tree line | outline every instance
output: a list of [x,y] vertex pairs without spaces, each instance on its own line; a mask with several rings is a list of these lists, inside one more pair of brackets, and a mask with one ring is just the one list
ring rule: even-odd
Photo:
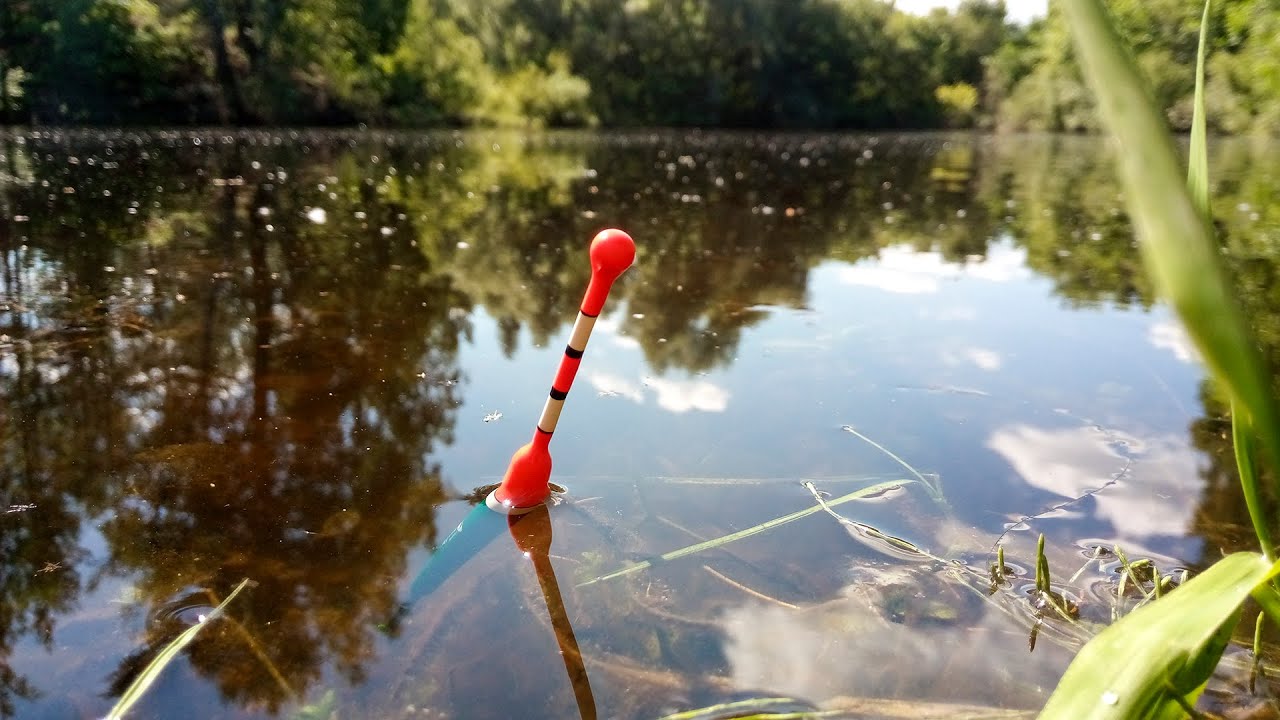
[[[955,9],[914,16],[880,0],[362,0],[3,0],[0,4],[0,122],[41,124],[163,124],[441,126],[687,126],[773,128],[924,128],[973,126],[1060,131],[1093,130],[1094,114],[1057,11],[1028,25],[1011,23],[1002,0],[965,0]],[[1280,46],[1268,40],[1280,32],[1280,9],[1268,0],[1224,0],[1213,5],[1214,53],[1209,66],[1208,100],[1213,127],[1221,132],[1280,132]],[[1176,128],[1188,124],[1200,4],[1192,0],[1113,0],[1111,5]]]

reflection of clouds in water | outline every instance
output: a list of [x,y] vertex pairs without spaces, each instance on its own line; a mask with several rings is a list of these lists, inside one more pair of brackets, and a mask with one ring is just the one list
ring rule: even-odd
[[1036,687],[1052,688],[1068,659],[1044,640],[1033,653],[1027,653],[1027,640],[1001,611],[988,610],[974,623],[904,625],[887,621],[875,607],[876,598],[861,594],[867,583],[846,587],[847,596],[799,611],[753,603],[728,610],[720,620],[725,634],[725,654],[736,686],[798,697],[820,704],[837,696],[888,697],[986,703],[1027,702]]
[[1199,354],[1183,326],[1177,320],[1165,319],[1148,327],[1147,338],[1151,345],[1157,348],[1171,351],[1177,359],[1183,362],[1190,363],[1199,361]]
[[[728,391],[710,382],[703,380],[672,380],[660,378],[646,378],[642,384],[656,393],[656,401],[659,407],[674,413],[683,413],[692,410],[707,412],[722,412],[726,409],[730,395]],[[592,373],[587,377],[590,384],[602,395],[626,398],[638,404],[644,403],[644,393],[639,385],[623,377],[607,373]]]
[[967,349],[963,352],[968,359],[981,369],[991,371],[999,369],[1002,365],[1002,359],[1000,355],[994,351],[976,347]]
[[979,347],[966,347],[957,352],[947,351],[942,352],[941,360],[946,364],[953,366],[969,363],[985,371],[992,371],[1000,369],[1004,363],[1001,355],[995,351]]
[[598,338],[607,336],[612,345],[628,349],[639,349],[641,345],[638,340],[628,335],[621,334],[621,327],[616,314],[609,317],[601,317],[596,320],[592,329],[592,336]]
[[975,308],[964,306],[950,306],[939,309],[936,313],[936,319],[944,321],[969,321],[976,320],[978,316],[978,312]]
[[919,252],[903,246],[883,248],[875,260],[867,260],[840,270],[839,277],[843,283],[872,287],[891,292],[906,294],[936,293],[940,290],[942,281],[968,278],[998,282],[1006,282],[1028,276],[1024,251],[1004,246],[994,246],[985,258],[971,258],[965,265],[947,261],[939,252]]
[[603,395],[624,397],[638,404],[643,403],[643,395],[639,385],[620,376],[607,373],[591,373],[588,377],[588,381],[597,392]]
[[695,410],[706,412],[723,412],[727,407],[729,396],[728,391],[707,381],[680,381],[657,378],[645,379],[645,385],[656,391],[658,405],[671,412],[680,413]]
[[1098,517],[1107,520],[1121,537],[1180,536],[1188,532],[1203,483],[1198,472],[1196,454],[1183,443],[1172,437],[1154,438],[1146,441],[1115,431],[1105,435],[1092,427],[1046,430],[1023,425],[1012,425],[995,430],[987,445],[1006,460],[1028,484],[1067,498],[1074,498],[1102,486],[1125,467],[1126,459],[1116,448],[1117,443],[1124,442],[1126,454],[1134,458],[1129,472],[1116,483],[1094,496]]

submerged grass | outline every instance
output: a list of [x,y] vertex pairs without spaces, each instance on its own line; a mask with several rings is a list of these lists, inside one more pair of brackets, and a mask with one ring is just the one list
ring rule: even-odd
[[[819,503],[804,509],[763,522],[743,530],[675,550],[661,555],[656,558],[635,563],[610,573],[579,583],[577,587],[583,587],[639,572],[662,563],[678,559],[723,546],[754,535],[765,532],[814,514],[824,511],[824,502]],[[876,483],[825,502],[825,506],[837,506],[845,503],[878,495],[918,482],[910,478]]]
[[915,478],[878,482],[830,500],[825,500],[809,481],[802,483],[815,497],[817,504],[790,514],[775,518],[737,532],[691,545],[663,554],[654,559],[638,562],[578,584],[582,587],[643,571],[656,565],[714,549],[824,511],[853,526],[862,534],[886,542],[888,546],[909,553],[919,553],[919,549],[907,541],[887,535],[870,526],[848,520],[833,512],[831,508],[854,500],[865,499],[914,484],[921,486],[935,503],[945,509],[949,507],[936,474],[928,477],[895,453],[847,424],[840,429],[853,435],[895,461],[912,474]]
[[188,628],[165,647],[134,680],[120,697],[109,713],[105,716],[105,720],[120,720],[144,695],[164,670],[196,637],[201,631],[224,612],[226,608],[251,581],[246,578],[239,583],[234,590],[201,621]]

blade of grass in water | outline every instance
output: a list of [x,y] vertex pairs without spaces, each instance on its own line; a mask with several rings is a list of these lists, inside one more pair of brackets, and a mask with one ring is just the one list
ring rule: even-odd
[[[799,511],[767,521],[737,532],[666,553],[653,560],[647,560],[632,564],[613,572],[578,584],[578,588],[638,572],[660,563],[677,559],[722,546],[772,529],[824,510],[824,505],[819,503]],[[831,507],[872,496],[918,482],[914,480],[904,479],[881,482],[852,492],[825,503],[826,507]]]
[[927,489],[934,500],[944,506],[948,506],[936,476],[933,480],[928,479],[912,465],[885,447],[849,425],[843,425],[842,429],[867,443],[898,463],[914,475],[921,484]]
[[165,647],[133,681],[106,716],[105,720],[120,720],[142,697],[171,661],[177,657],[187,645],[191,643],[203,628],[222,613],[225,609],[251,581],[246,578],[212,611],[201,621],[187,629]]
[[[1061,4],[1073,31],[1082,68],[1096,95],[1103,122],[1117,141],[1121,177],[1146,264],[1163,296],[1175,309],[1215,378],[1227,388],[1238,417],[1255,430],[1272,463],[1280,459],[1280,414],[1271,387],[1271,376],[1229,286],[1207,216],[1202,214],[1179,169],[1171,137],[1100,0],[1072,0]],[[1268,542],[1262,549],[1267,558],[1275,551]],[[1254,515],[1255,530],[1262,527],[1262,518]],[[1197,183],[1201,182],[1203,167],[1194,171]]]
[[717,718],[766,718],[770,719],[783,717],[800,719],[829,717],[839,714],[839,711],[823,712],[791,697],[777,697],[775,698],[755,698],[724,703],[702,708],[678,712],[664,716],[659,720],[713,720]]

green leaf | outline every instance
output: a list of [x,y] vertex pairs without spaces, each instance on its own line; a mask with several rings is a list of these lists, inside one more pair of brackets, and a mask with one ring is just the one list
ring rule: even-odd
[[[1188,164],[1187,184],[1193,201],[1208,226],[1213,227],[1208,177],[1208,162],[1204,90],[1205,82],[1205,67],[1209,30],[1211,0],[1206,0],[1203,12],[1199,37]],[[1233,446],[1238,471],[1250,516],[1264,553],[1269,555],[1274,547],[1262,502],[1259,479],[1253,459],[1255,454],[1252,430],[1247,411],[1232,400],[1231,413]]]
[[1270,564],[1258,553],[1238,553],[1227,556],[1159,601],[1137,609],[1100,633],[1081,650],[1059,683],[1040,716],[1040,720],[1106,718],[1133,720],[1186,717],[1181,702],[1193,704],[1216,666],[1238,620],[1242,603],[1251,593],[1280,572],[1280,563]]
[[1192,199],[1196,204],[1202,216],[1207,220],[1211,220],[1208,174],[1207,146],[1204,89],[1205,81],[1205,65],[1209,27],[1211,0],[1206,0],[1201,21],[1197,59],[1193,105],[1193,115],[1190,133],[1190,144],[1187,181]]
[[[1273,463],[1280,459],[1280,410],[1271,391],[1271,376],[1226,277],[1208,219],[1186,184],[1164,119],[1147,92],[1134,63],[1100,0],[1071,0],[1061,4],[1073,33],[1082,70],[1094,90],[1105,126],[1117,142],[1121,178],[1146,265],[1162,295],[1175,309],[1215,378],[1226,387],[1235,408],[1245,414]],[[1208,182],[1202,169],[1194,170],[1199,163],[1193,160],[1195,182]],[[1262,536],[1264,554],[1270,557],[1273,550]],[[1255,529],[1262,526],[1261,518],[1254,516]]]

